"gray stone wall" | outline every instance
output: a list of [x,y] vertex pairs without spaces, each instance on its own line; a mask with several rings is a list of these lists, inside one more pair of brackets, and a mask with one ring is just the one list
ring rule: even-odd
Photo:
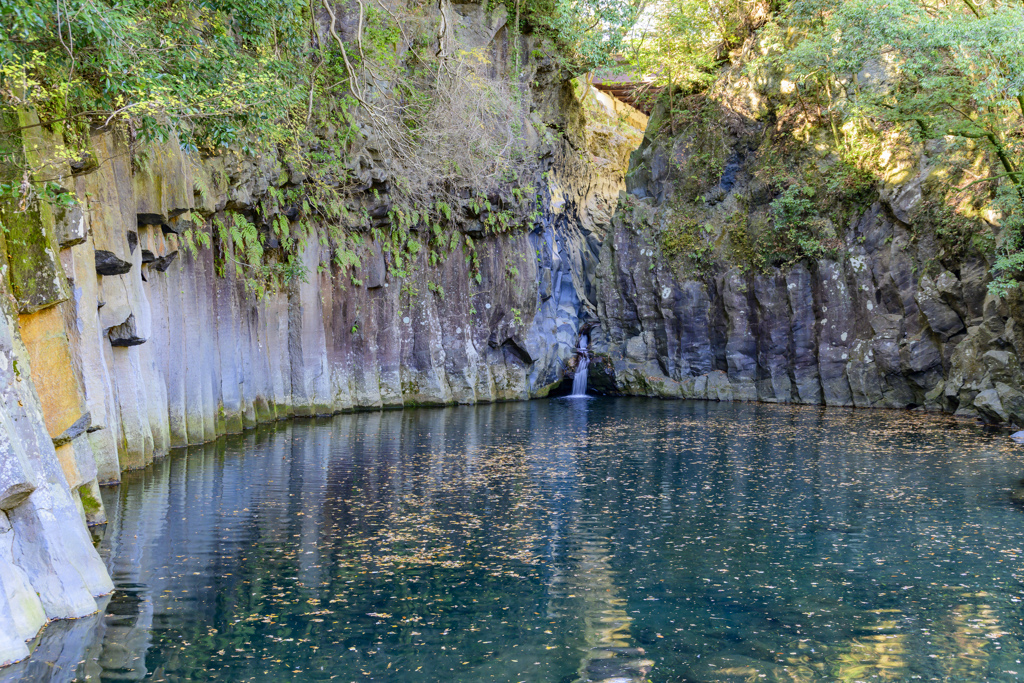
[[[184,153],[174,141],[135,150],[111,132],[96,132],[89,143],[95,162],[72,172],[66,161],[52,160],[38,170],[78,197],[77,207],[64,213],[41,210],[13,224],[12,241],[0,245],[0,509],[0,665],[27,657],[26,643],[46,621],[94,614],[112,585],[85,525],[106,520],[98,485],[119,481],[124,470],[145,468],[173,448],[211,442],[220,436],[288,417],[411,406],[520,400],[549,394],[571,368],[580,327],[596,311],[594,277],[601,242],[638,135],[609,120],[586,120],[584,106],[547,56],[525,49],[535,62],[523,76],[535,101],[522,130],[532,149],[539,212],[504,234],[487,234],[469,210],[458,216],[453,251],[433,265],[425,249],[400,278],[367,226],[359,230],[357,273],[340,272],[331,264],[326,226],[313,224],[300,254],[307,277],[257,298],[234,269],[230,244],[191,250],[184,235],[188,229],[233,210],[252,217],[271,190],[300,186],[305,180],[272,148],[257,157],[231,153],[205,159]],[[485,27],[462,36],[477,46],[506,40],[503,11],[460,5],[460,25]],[[384,173],[368,150],[355,150],[353,174],[383,188]],[[385,227],[388,202],[386,191],[353,198]],[[35,160],[61,144],[41,134],[18,142]],[[479,266],[475,271],[467,257],[471,239]]]
[[[694,182],[685,174],[700,146],[691,128],[676,138],[665,127],[652,133],[632,160],[629,195],[622,193],[621,204],[631,209],[618,212],[601,250],[596,280],[599,325],[592,336],[597,357],[589,369],[595,386],[610,393],[717,400],[752,400],[845,406],[937,410],[1024,427],[1024,291],[1018,286],[1002,298],[988,292],[990,262],[984,250],[968,249],[957,256],[944,247],[938,234],[944,225],[921,219],[922,187],[932,177],[947,178],[951,162],[941,145],[902,151],[907,160],[894,182],[877,182],[873,201],[838,230],[837,257],[804,259],[780,268],[757,269],[738,257],[727,222],[738,216],[764,219],[773,197],[758,171],[753,150],[766,133],[766,114],[746,118],[722,105],[727,172],[705,184],[712,188],[697,199],[685,194]],[[681,204],[707,226],[708,264],[689,270],[665,250],[665,234],[679,229],[671,217]],[[786,163],[828,169],[827,140],[801,146],[791,142]]]

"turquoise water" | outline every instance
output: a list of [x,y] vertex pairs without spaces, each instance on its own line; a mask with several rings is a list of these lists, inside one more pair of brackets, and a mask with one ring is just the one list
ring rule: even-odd
[[914,413],[621,399],[560,399],[501,405],[361,414],[286,423],[172,455],[104,494],[111,519],[100,543],[118,589],[101,615],[60,642],[81,642],[73,663],[42,648],[26,671],[37,677],[47,656],[52,680],[255,681],[630,681],[1024,681],[1024,511],[1010,501],[1010,491],[1024,475],[1024,451],[1001,434],[988,434],[942,418]]

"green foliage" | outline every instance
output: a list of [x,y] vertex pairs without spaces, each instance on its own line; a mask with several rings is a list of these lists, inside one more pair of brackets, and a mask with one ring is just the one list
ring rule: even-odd
[[195,228],[188,228],[181,233],[181,243],[186,253],[194,257],[198,255],[199,248],[210,248],[212,244],[211,235],[204,230]]
[[363,36],[365,52],[368,60],[373,60],[385,69],[394,69],[398,67],[398,46],[402,37],[401,28],[395,21],[389,21],[387,15],[372,5],[367,5],[365,27]]
[[707,225],[688,215],[679,207],[669,213],[665,226],[658,236],[662,252],[669,260],[681,260],[688,265],[695,275],[704,274],[711,263],[711,256],[715,248],[709,237],[713,232]]
[[997,197],[997,206],[1002,212],[1003,241],[996,253],[996,258],[992,270],[994,278],[989,285],[989,291],[1000,296],[1005,296],[1012,288],[1017,287],[1024,276],[1024,205],[1018,192],[1004,184]]
[[815,200],[815,190],[811,187],[794,185],[782,192],[770,205],[771,229],[761,241],[768,252],[766,260],[769,265],[784,265],[803,258],[837,257],[841,243],[831,222],[820,218]]
[[110,4],[93,0],[62,0],[56,3],[39,3],[26,0],[2,0],[0,8],[0,88],[0,107],[35,106],[44,122],[57,127],[71,143],[84,143],[90,123],[124,123],[139,139],[164,141],[175,134],[187,148],[211,150],[239,141],[243,129],[245,142],[261,147],[281,135],[277,118],[266,114],[284,111],[302,99],[303,81],[300,75],[308,21],[306,4],[298,0],[270,0],[266,3],[232,0],[213,3],[190,0],[175,0],[157,5],[138,0]]
[[[913,0],[891,0],[882,4],[865,0],[838,1],[808,38],[778,58],[795,70],[794,75],[805,80],[823,73],[833,76],[846,90],[846,111],[860,115],[916,124],[923,138],[953,135],[987,139],[988,134],[999,136],[1007,129],[1007,116],[1019,117],[1022,86],[1019,75],[1024,67],[1024,36],[1020,30],[1024,14],[1019,4],[997,2],[979,9],[971,0],[934,5]],[[992,144],[1007,144],[998,140]]]
[[[990,175],[1019,199],[1024,193],[1024,175],[1020,169],[1024,156],[1024,139],[1018,133],[1024,121],[1024,40],[1024,10],[1019,3],[995,2],[979,4],[971,0],[931,3],[915,0],[890,0],[882,4],[865,0],[838,0],[817,3],[818,12],[798,11],[799,2],[791,4],[777,26],[778,45],[784,46],[795,27],[806,37],[791,48],[778,50],[775,62],[803,83],[815,82],[835,91],[833,113],[845,122],[857,119],[898,125],[920,140],[958,138],[980,144],[1003,172]],[[1004,285],[1020,271],[1018,229],[1014,224],[1015,211],[1001,198],[1008,237],[994,269],[997,290],[1005,291]],[[971,240],[964,231],[946,227],[942,238],[953,251],[965,249]]]
[[742,0],[670,0],[666,2],[649,3],[628,42],[627,51],[631,64],[641,73],[654,75],[656,84],[679,87],[684,91],[707,88],[715,79],[717,66],[722,62],[729,48],[736,45],[769,15],[767,4],[759,1],[749,2]]
[[613,63],[613,56],[622,50],[627,34],[636,22],[643,6],[642,0],[555,0],[553,12],[545,24],[557,38],[563,48],[568,68],[574,76],[608,66]]
[[[139,143],[175,141],[192,155],[279,156],[304,179],[299,185],[269,189],[250,216],[229,214],[218,224],[198,216],[180,238],[186,254],[215,247],[222,269],[231,268],[254,293],[266,293],[295,280],[302,268],[299,256],[309,234],[318,233],[329,261],[319,267],[360,283],[360,231],[368,231],[386,253],[390,274],[405,278],[423,257],[436,266],[457,248],[465,193],[485,199],[505,182],[516,186],[515,198],[499,207],[480,206],[487,233],[504,233],[530,224],[536,216],[537,191],[519,180],[533,171],[520,133],[528,105],[518,80],[492,65],[482,50],[439,54],[436,17],[419,5],[387,9],[365,2],[357,35],[343,43],[310,12],[311,5],[298,0],[172,0],[158,5],[138,0],[112,4],[95,0],[62,0],[50,5],[21,0],[0,0],[0,114],[7,129],[11,113],[32,106],[48,129],[67,141],[66,161],[78,159],[89,147],[89,132],[97,127],[115,127],[129,141],[140,173],[148,167]],[[388,179],[388,196],[359,197],[366,179],[354,176],[354,155],[371,132],[375,142],[374,162]],[[23,204],[41,199],[55,204],[74,197],[46,186],[34,187],[5,172],[0,190]],[[390,225],[372,228],[369,210],[387,202]],[[213,183],[202,177],[195,186],[204,200],[214,194]],[[425,236],[412,236],[421,227],[429,228]],[[474,267],[479,263],[470,245]]]
[[949,197],[937,195],[927,196],[911,211],[912,226],[916,229],[925,227],[933,231],[941,248],[938,258],[955,262],[962,261],[969,253],[986,254],[992,251],[991,235],[982,220],[965,215],[951,206]]
[[[627,36],[639,17],[646,0],[502,0],[509,14],[517,20],[511,22],[517,32],[533,31],[549,37],[558,47],[557,54],[552,54],[572,76],[578,76],[599,68],[611,66],[626,44]],[[545,54],[534,48],[529,55],[534,59],[543,59]]]
[[[972,251],[994,261],[992,291],[1003,293],[1024,279],[1024,216],[1020,206],[1024,193],[1024,78],[1024,6],[1017,2],[961,0],[792,0],[788,2],[745,3],[728,0],[672,0],[651,5],[638,23],[627,52],[633,65],[666,86],[666,116],[653,122],[648,135],[667,132],[673,137],[674,180],[685,202],[671,208],[674,217],[660,237],[664,253],[697,265],[707,244],[697,227],[709,221],[723,230],[735,258],[758,270],[806,258],[839,257],[843,247],[835,233],[876,199],[878,185],[905,183],[921,152],[962,166],[948,171],[943,182],[952,186],[956,177],[966,187],[930,189],[913,214],[914,223],[935,233],[941,259],[959,260]],[[752,169],[759,187],[742,201],[760,203],[727,219],[701,200],[718,181],[730,142],[715,106],[731,107],[731,93],[711,87],[721,79],[731,84],[744,77],[767,98],[753,109],[758,118],[767,109],[765,132]],[[723,66],[748,35],[767,22],[743,56],[747,71]],[[980,214],[1000,216],[1000,229],[992,231]],[[970,159],[952,162],[956,154]],[[767,216],[761,209],[771,199]]]
[[[211,224],[216,242],[220,272],[225,275],[225,268],[231,268],[237,280],[241,281],[249,294],[257,298],[262,298],[294,283],[307,281],[308,273],[297,253],[284,252],[275,259],[266,258],[266,236],[253,223],[240,213],[228,213],[226,222],[215,218]],[[213,241],[206,231],[193,229],[183,234],[185,246],[194,256],[200,246],[209,247]]]
[[411,300],[419,295],[419,290],[412,282],[408,282],[403,284],[400,292],[402,296],[406,297]]
[[66,209],[78,204],[77,197],[62,186],[55,182],[50,181],[39,184],[31,183],[27,177],[21,181],[0,182],[0,203],[9,202],[19,213],[36,207],[41,202],[55,208]]

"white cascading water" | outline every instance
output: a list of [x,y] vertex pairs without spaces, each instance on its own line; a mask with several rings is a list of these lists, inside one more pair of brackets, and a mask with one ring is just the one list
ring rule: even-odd
[[576,351],[581,355],[576,371],[573,382],[573,391],[570,397],[582,397],[586,396],[587,380],[589,360],[589,355],[587,349],[587,338],[584,334],[580,339],[579,346]]

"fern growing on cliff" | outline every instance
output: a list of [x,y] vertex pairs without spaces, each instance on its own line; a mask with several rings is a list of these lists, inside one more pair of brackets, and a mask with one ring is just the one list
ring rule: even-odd
[[[102,163],[91,141],[97,131],[114,131],[136,156],[155,145],[179,145],[199,168],[208,156],[257,165],[266,157],[280,161],[289,174],[242,209],[248,213],[213,217],[214,196],[225,191],[228,183],[200,177],[195,186],[204,206],[183,229],[181,240],[187,254],[213,247],[225,273],[228,267],[255,292],[265,293],[294,280],[301,267],[302,230],[322,230],[324,263],[348,252],[346,237],[353,231],[375,230],[393,275],[406,275],[424,255],[435,264],[455,248],[458,235],[445,235],[472,214],[490,232],[504,232],[530,225],[536,219],[537,189],[530,181],[538,163],[527,145],[530,130],[550,141],[550,130],[538,130],[522,48],[525,26],[547,33],[527,58],[582,70],[609,58],[637,13],[638,0],[622,3],[594,0],[508,2],[508,11],[495,7],[487,22],[506,31],[494,36],[495,49],[459,44],[456,29],[461,20],[448,2],[391,6],[362,0],[340,4],[330,0],[170,0],[166,2],[86,0],[0,0],[0,107],[2,135],[18,137],[26,124],[9,115],[33,109],[49,138],[60,142],[60,162],[84,173]],[[30,168],[0,169],[7,194],[41,196]],[[411,234],[423,226],[437,226],[441,232],[419,241]],[[337,272],[353,270],[354,258],[335,258]],[[482,210],[468,210],[464,198],[482,198]]]

